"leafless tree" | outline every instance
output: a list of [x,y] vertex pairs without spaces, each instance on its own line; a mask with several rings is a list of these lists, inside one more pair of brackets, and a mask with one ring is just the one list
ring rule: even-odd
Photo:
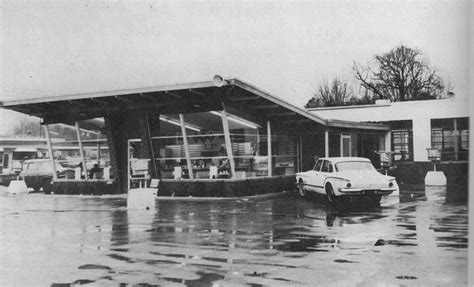
[[40,119],[36,118],[28,117],[22,117],[13,128],[13,134],[14,136],[25,137],[38,137],[42,134],[41,133]]
[[340,106],[345,105],[347,101],[351,98],[352,94],[347,84],[337,77],[336,77],[330,82],[326,82],[320,85],[314,93],[312,98],[308,102],[305,106],[306,108],[332,106]]
[[445,85],[435,69],[431,68],[428,61],[424,58],[419,50],[410,48],[402,45],[384,54],[374,56],[374,65],[365,67],[355,63],[353,67],[356,79],[360,81],[361,85],[381,99],[388,99],[395,101],[420,100],[441,98],[444,95]]

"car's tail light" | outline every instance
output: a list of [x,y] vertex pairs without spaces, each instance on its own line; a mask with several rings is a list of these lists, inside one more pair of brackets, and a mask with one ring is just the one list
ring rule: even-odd
[[390,181],[388,185],[389,187],[393,187],[394,185],[393,181]]
[[346,186],[347,188],[351,188],[351,186],[352,186],[350,182],[348,182]]

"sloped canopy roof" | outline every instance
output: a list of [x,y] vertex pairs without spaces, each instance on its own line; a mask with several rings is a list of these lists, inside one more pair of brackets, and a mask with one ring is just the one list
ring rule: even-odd
[[328,121],[303,109],[297,107],[288,103],[238,79],[229,79],[217,84],[213,81],[171,85],[114,91],[48,97],[26,100],[16,100],[0,103],[1,107],[42,118],[44,124],[61,123],[72,124],[76,121],[91,119],[105,116],[119,110],[152,109],[158,113],[165,114],[191,113],[222,110],[224,104],[228,112],[263,126],[267,120],[273,120],[283,125],[295,126],[301,129],[308,125],[326,127],[353,128],[375,130],[388,130],[388,126],[377,124],[371,124],[343,121]]

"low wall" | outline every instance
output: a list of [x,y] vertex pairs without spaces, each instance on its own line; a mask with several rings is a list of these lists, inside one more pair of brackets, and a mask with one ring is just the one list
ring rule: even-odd
[[259,177],[254,178],[238,179],[206,179],[192,180],[188,179],[176,180],[167,179],[161,180],[159,185],[158,196],[178,196],[185,197],[189,196],[198,197],[234,197],[258,195],[293,190],[295,189],[295,175],[289,176]]
[[[433,164],[430,162],[405,162],[403,163],[396,163],[393,169],[389,171],[389,175],[395,176],[397,178],[397,182],[403,184],[424,184],[424,179],[427,172],[433,170]],[[468,162],[444,162],[436,164],[437,171],[443,171],[447,179],[447,184],[467,184],[468,180]]]
[[[236,197],[266,194],[294,190],[295,188],[295,175],[287,176],[262,177],[242,179],[200,179],[196,180],[184,179],[179,180],[169,179],[162,179],[159,184],[158,196],[197,197]],[[53,182],[52,187],[53,194],[78,194],[91,195],[116,194],[118,189],[116,183],[112,181],[100,180],[58,180]]]
[[86,195],[97,195],[112,194],[116,194],[117,187],[114,181],[112,180],[64,180],[60,179],[53,182],[51,191],[55,194],[71,194],[77,195],[81,194]]
[[0,185],[7,186],[8,188],[10,181],[15,180],[19,176],[16,174],[0,174]]

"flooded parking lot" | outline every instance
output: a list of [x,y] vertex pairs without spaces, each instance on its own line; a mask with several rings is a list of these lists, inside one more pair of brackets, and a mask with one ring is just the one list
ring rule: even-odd
[[0,238],[0,285],[38,286],[103,285],[229,286],[328,285],[340,286],[395,285],[463,286],[467,284],[467,258],[468,230],[467,191],[465,187],[426,190],[422,187],[405,187],[398,197],[383,198],[380,205],[345,211],[332,209],[323,198],[316,197],[303,200],[293,192],[270,198],[208,201],[198,200],[157,200],[155,207],[148,210],[127,209],[126,197],[97,197],[32,194],[14,197],[0,196],[1,233]]

